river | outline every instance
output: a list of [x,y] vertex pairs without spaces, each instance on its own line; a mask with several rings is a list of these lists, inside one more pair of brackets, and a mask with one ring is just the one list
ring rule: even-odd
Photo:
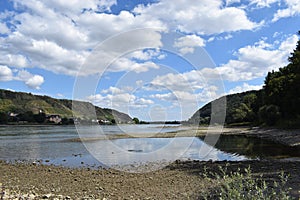
[[[300,157],[299,153],[295,153],[295,150],[272,142],[239,136],[221,136],[214,147],[206,144],[201,138],[195,137],[157,138],[126,138],[109,140],[105,139],[93,140],[82,142],[77,138],[94,138],[96,134],[114,135],[128,133],[162,133],[173,132],[187,129],[187,127],[176,125],[150,124],[152,125],[130,125],[108,126],[84,126],[80,127],[70,126],[0,126],[0,159],[7,161],[24,161],[28,162],[40,161],[45,164],[51,164],[72,167],[90,166],[91,167],[118,165],[128,165],[137,163],[158,162],[167,162],[177,160],[196,160],[209,161],[207,160],[219,161],[228,160],[233,161],[237,161],[253,159],[271,159]],[[98,134],[99,128],[102,132]]]

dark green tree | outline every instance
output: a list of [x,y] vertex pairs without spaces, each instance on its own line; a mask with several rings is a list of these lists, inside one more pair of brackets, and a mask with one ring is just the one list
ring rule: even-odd
[[262,123],[266,123],[267,125],[271,126],[275,125],[278,120],[279,120],[281,115],[280,114],[279,107],[275,105],[264,105],[266,106],[262,106],[259,111],[259,116],[260,120]]
[[35,122],[40,123],[44,123],[46,120],[46,114],[42,112],[38,114],[33,115],[35,116],[34,117]]
[[300,52],[300,41],[299,39],[296,48],[289,58],[289,64],[285,67],[279,69],[279,71],[275,71],[269,72],[265,80],[265,87],[264,85],[265,93],[265,105],[274,105],[278,107],[282,118],[286,119],[290,119],[299,116],[300,112]]
[[4,112],[0,112],[0,124],[7,124],[8,120],[8,114]]
[[19,120],[20,121],[35,122],[34,115],[32,111],[27,111],[27,112],[19,114],[17,117]]
[[135,124],[139,124],[140,122],[138,118],[136,116],[134,119],[133,117],[133,121]]

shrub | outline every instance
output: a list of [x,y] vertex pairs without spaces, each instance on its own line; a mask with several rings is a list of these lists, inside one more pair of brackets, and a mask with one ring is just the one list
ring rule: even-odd
[[255,200],[285,200],[294,199],[289,195],[290,189],[285,186],[288,178],[282,171],[280,175],[279,174],[280,182],[267,183],[261,176],[258,178],[253,177],[250,167],[243,172],[239,169],[235,172],[227,173],[227,168],[224,169],[220,167],[220,173],[211,173],[210,175],[205,172],[203,176],[209,181],[216,180],[219,186],[213,191],[212,190],[210,194],[206,194],[202,197],[205,199],[218,199],[223,200],[232,199]]

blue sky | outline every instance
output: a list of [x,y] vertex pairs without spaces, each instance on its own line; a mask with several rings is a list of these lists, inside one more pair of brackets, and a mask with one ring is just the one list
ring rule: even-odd
[[56,98],[79,99],[92,102],[97,106],[114,108],[144,120],[186,120],[201,106],[213,99],[226,94],[262,88],[267,71],[275,70],[286,65],[288,57],[295,47],[298,37],[296,33],[300,28],[300,0],[201,0],[191,1],[175,0],[171,1],[163,0],[148,1],[80,0],[0,0],[0,88],[52,96]]

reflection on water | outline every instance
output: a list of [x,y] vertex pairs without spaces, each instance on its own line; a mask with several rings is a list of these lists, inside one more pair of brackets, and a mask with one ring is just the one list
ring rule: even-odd
[[276,143],[272,141],[259,139],[260,138],[241,136],[221,135],[218,141],[215,146],[216,148],[229,153],[236,153],[240,155],[244,155],[248,157],[253,159],[257,158],[262,159],[272,158],[273,159],[277,158],[281,158],[300,157],[300,147],[291,147]]
[[[202,160],[243,160],[251,158],[267,158],[300,157],[299,152],[287,147],[257,139],[238,136],[221,136],[215,147],[212,147],[206,144],[199,138],[184,137],[178,138],[138,138],[107,140],[98,140],[84,143],[78,142],[72,142],[72,139],[79,137],[75,127],[71,126],[9,126],[5,127],[0,127],[0,160],[47,160],[49,164],[69,166],[79,166],[126,165],[141,162],[170,161],[177,159],[185,160],[189,159]],[[177,131],[184,127],[174,126],[163,127],[163,125],[153,125],[135,126],[125,125],[123,126],[106,126],[100,127],[108,134],[120,134],[125,130],[130,132],[138,129],[139,132],[150,133]],[[92,127],[79,127],[85,129],[86,137],[90,137],[95,135],[95,129]]]

